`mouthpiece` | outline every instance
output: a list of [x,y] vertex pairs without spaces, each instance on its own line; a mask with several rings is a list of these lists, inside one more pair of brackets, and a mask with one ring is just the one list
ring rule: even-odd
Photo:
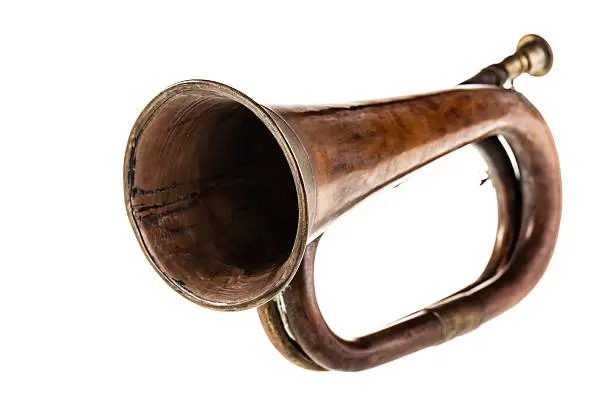
[[553,63],[553,55],[551,47],[546,40],[539,36],[534,34],[529,34],[521,38],[518,43],[516,52],[512,55],[504,59],[501,63],[508,74],[508,79],[512,80],[523,73],[527,73],[533,76],[542,76],[548,73],[552,67]]

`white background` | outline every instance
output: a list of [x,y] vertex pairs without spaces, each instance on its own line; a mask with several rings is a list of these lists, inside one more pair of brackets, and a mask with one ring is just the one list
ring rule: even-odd
[[[482,1],[358,2],[199,2],[4,2],[0,7],[0,174],[2,186],[2,279],[0,283],[0,407],[268,406],[458,406],[463,407],[610,406],[610,330],[611,246],[610,81],[612,31],[606,2]],[[562,166],[565,207],[557,249],[544,279],[520,305],[470,334],[363,373],[313,373],[294,367],[273,350],[261,328],[255,311],[224,313],[205,310],[178,296],[156,275],[141,252],[125,214],[122,191],[123,154],[131,126],[145,104],[163,87],[188,78],[214,79],[236,87],[263,104],[327,103],[405,95],[451,87],[513,51],[518,38],[533,31],[547,38],[555,51],[555,65],[548,77],[519,79],[515,86],[541,110],[555,135]],[[411,175],[403,186],[374,197],[337,222],[324,238],[317,261],[318,296],[325,316],[339,334],[349,337],[368,332],[432,302],[476,278],[489,257],[496,226],[495,196],[489,182],[479,186],[485,167],[473,150],[465,149]]]

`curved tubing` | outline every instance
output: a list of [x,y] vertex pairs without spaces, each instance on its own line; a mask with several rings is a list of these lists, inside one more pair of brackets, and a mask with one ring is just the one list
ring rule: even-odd
[[[481,154],[489,168],[488,174],[496,192],[498,207],[498,226],[492,254],[485,270],[477,280],[460,292],[462,292],[476,286],[495,274],[500,267],[508,261],[514,247],[520,224],[520,186],[514,172],[512,164],[503,146],[497,138],[493,137],[474,144]],[[326,370],[312,361],[295,341],[287,332],[286,324],[283,320],[285,311],[279,310],[279,303],[272,301],[258,308],[259,316],[266,334],[276,348],[286,359],[303,368],[319,371]],[[314,253],[304,260],[304,268],[314,269]],[[312,244],[308,251],[316,251],[318,240]]]
[[[488,267],[479,280],[458,293],[412,315],[409,319],[375,333],[350,341],[336,336],[326,324],[318,307],[314,290],[313,269],[317,240],[308,247],[299,271],[286,290],[280,295],[286,327],[300,350],[319,367],[336,370],[357,371],[373,367],[426,347],[438,344],[477,328],[480,324],[502,313],[520,301],[537,283],[550,260],[558,232],[561,210],[561,185],[559,165],[552,137],[543,119],[532,105],[516,92],[497,88],[464,89],[419,97],[402,102],[412,105],[398,121],[402,123],[417,123],[422,132],[411,149],[407,168],[411,171],[461,146],[499,134],[506,137],[516,157],[520,174],[521,202],[519,236],[512,245],[499,245],[499,237]],[[498,189],[498,202],[513,202],[507,197],[502,200]],[[500,218],[500,228],[507,224]],[[365,106],[365,110],[377,107]]]

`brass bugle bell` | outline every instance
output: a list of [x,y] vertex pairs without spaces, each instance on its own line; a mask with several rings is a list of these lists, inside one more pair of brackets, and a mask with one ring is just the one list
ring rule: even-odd
[[[551,133],[541,115],[529,101],[507,84],[521,74],[544,75],[552,66],[552,51],[545,40],[533,34],[522,38],[516,52],[499,63],[487,67],[459,87],[436,93],[349,105],[305,107],[263,106],[231,87],[211,81],[191,80],[173,85],[154,98],[138,117],[130,136],[125,159],[124,177],[127,212],[142,249],[159,275],[180,294],[194,302],[213,309],[236,310],[259,307],[259,316],[271,341],[290,360],[304,368],[354,371],[366,369],[468,332],[517,304],[538,282],[551,258],[558,232],[561,212],[561,181],[558,159]],[[410,172],[467,144],[475,144],[486,160],[498,200],[498,228],[493,252],[482,276],[464,289],[380,331],[352,340],[341,339],[327,326],[318,307],[313,286],[313,267],[317,242],[329,224],[360,201],[386,185],[397,184]],[[516,163],[517,171],[499,138],[505,138]]]

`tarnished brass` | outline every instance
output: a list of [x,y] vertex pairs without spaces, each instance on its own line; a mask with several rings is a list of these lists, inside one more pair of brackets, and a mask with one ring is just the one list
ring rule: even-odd
[[516,53],[501,61],[508,73],[508,79],[512,80],[523,73],[528,73],[534,76],[542,76],[549,72],[553,64],[553,54],[549,45],[542,37],[533,34],[524,36],[519,42]]
[[[240,310],[257,306],[264,329],[278,350],[294,363],[309,369],[363,370],[471,331],[519,302],[537,284],[553,253],[561,212],[561,181],[557,155],[549,128],[532,104],[514,90],[503,86],[521,74],[544,75],[552,66],[552,51],[544,39],[531,34],[521,39],[516,53],[486,68],[463,84],[481,84],[420,96],[338,106],[310,107],[264,107],[231,87],[210,81],[192,80],[175,84],[154,98],[137,119],[129,139],[124,168],[125,201],[131,223],[148,260],[167,283],[186,298],[204,306],[222,310]],[[487,162],[498,199],[498,234],[488,266],[478,280],[462,290],[378,332],[351,341],[337,337],[326,324],[317,305],[312,276],[317,243],[329,223],[384,185],[398,184],[408,173],[458,148],[474,142]],[[498,137],[503,136],[512,149],[518,168],[518,175]]]

